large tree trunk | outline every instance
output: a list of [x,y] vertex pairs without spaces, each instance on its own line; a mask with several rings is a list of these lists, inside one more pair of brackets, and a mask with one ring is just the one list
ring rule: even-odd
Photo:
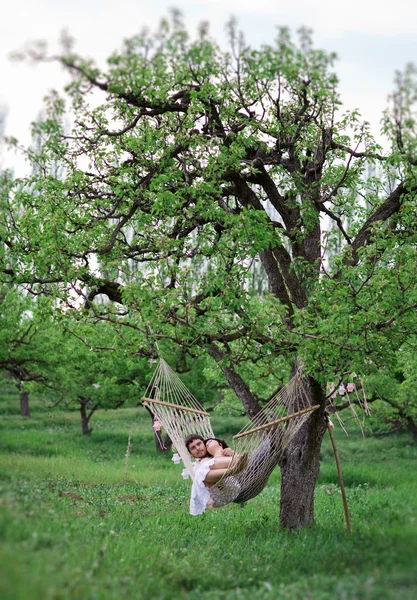
[[27,391],[20,391],[20,406],[21,416],[24,417],[30,417],[29,402],[29,392]]
[[314,492],[320,466],[319,461],[321,444],[326,428],[326,419],[324,413],[325,395],[317,382],[310,380],[310,391],[312,398],[311,404],[320,404],[321,408],[312,413],[291,441],[284,453],[280,463],[281,475],[280,522],[282,527],[291,530],[303,528],[312,522],[314,518]]
[[417,424],[415,420],[411,417],[409,415],[406,419],[408,428],[411,432],[413,436],[414,442],[416,442],[417,444]]
[[90,435],[93,430],[94,429],[89,427],[89,422],[93,414],[98,407],[98,405],[92,405],[90,411],[88,411],[88,405],[91,405],[91,401],[87,398],[79,398],[80,405],[81,427],[83,435]]

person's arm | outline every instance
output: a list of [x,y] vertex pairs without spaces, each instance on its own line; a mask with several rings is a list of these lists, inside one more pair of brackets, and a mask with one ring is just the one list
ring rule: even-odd
[[226,457],[233,457],[235,453],[231,448],[224,448],[222,451],[222,455]]
[[230,457],[220,456],[219,457],[215,457],[214,456],[215,460],[214,464],[210,466],[210,470],[227,469],[230,464],[232,459]]
[[204,480],[205,485],[206,484],[211,485],[218,482],[223,476],[227,471],[227,468],[222,468],[214,470],[210,470],[207,474]]

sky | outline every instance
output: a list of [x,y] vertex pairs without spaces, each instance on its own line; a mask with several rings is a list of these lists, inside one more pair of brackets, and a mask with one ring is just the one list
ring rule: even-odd
[[[75,51],[102,62],[129,37],[141,31],[143,27],[155,28],[173,5],[182,10],[188,29],[193,33],[201,21],[209,21],[211,34],[222,44],[226,43],[225,24],[233,14],[248,41],[253,47],[265,43],[273,43],[277,26],[287,26],[294,32],[302,25],[312,29],[315,46],[338,54],[336,70],[340,80],[340,92],[345,106],[350,109],[358,108],[365,119],[371,122],[374,134],[378,136],[382,112],[387,105],[387,97],[392,89],[395,70],[402,70],[408,62],[417,62],[417,2],[413,0],[352,0],[343,3],[332,0],[187,0],[74,0],[70,3],[53,0],[13,0],[1,11],[0,36],[0,108],[7,111],[6,134],[17,137],[24,144],[30,144],[30,123],[39,116],[47,90],[62,88],[67,79],[60,67],[51,63],[33,66],[11,61],[9,55],[14,51],[23,49],[27,42],[40,39],[47,41],[52,51],[57,49],[61,31],[65,28],[75,39]],[[3,161],[3,166],[12,167],[18,175],[25,169],[15,155],[7,154]]]

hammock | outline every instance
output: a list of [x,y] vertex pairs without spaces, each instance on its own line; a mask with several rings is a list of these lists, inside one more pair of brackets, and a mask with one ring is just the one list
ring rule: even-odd
[[[299,429],[311,412],[317,409],[319,405],[311,406],[307,385],[298,372],[261,410],[233,439],[235,454],[224,477],[210,488],[210,494],[214,502],[213,507],[220,507],[232,502],[244,502],[258,495],[263,489],[291,439]],[[185,438],[191,434],[198,434],[206,439],[214,436],[210,422],[210,416],[165,361],[161,358],[141,403],[150,410],[169,435],[190,476],[194,479],[193,459],[184,443]],[[237,457],[245,452],[249,453],[247,465],[240,473],[228,474],[229,470],[233,473]]]

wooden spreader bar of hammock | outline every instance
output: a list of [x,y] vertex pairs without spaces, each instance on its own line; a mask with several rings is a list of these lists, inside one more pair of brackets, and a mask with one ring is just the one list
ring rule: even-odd
[[161,405],[166,406],[177,409],[183,411],[192,412],[201,415],[210,417],[209,413],[204,411],[180,405],[174,404],[176,403],[171,403],[154,399],[151,399],[146,397],[142,397],[142,401],[148,402]]
[[319,404],[313,406],[299,411],[278,419],[263,425],[233,436],[233,439],[237,439],[248,435],[274,426],[278,424],[289,420],[295,417],[312,412],[319,408]]

